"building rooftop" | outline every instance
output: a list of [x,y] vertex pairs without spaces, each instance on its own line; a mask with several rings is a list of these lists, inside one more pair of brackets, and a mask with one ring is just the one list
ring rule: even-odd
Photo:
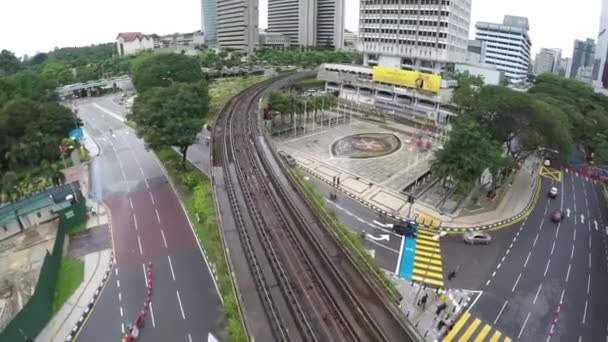
[[148,36],[140,32],[121,32],[123,33],[119,33],[116,39],[119,39],[117,38],[122,37],[126,42],[133,41],[137,39],[141,40],[149,38],[148,37]]

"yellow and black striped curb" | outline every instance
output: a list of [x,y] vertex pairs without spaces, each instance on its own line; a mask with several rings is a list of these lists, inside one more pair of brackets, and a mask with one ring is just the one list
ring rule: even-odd
[[[540,191],[541,181],[539,176],[536,176],[536,183],[533,197],[529,201],[527,205],[523,211],[507,219],[494,223],[466,228],[443,226],[444,225],[435,226],[420,224],[421,227],[440,231],[444,231],[450,234],[456,234],[477,231],[492,231],[504,228],[519,222],[527,217],[531,212],[538,201]],[[325,179],[321,174],[307,168],[298,165],[298,167],[318,179],[364,205],[381,214],[395,220],[405,221],[409,219],[405,217],[395,215],[385,210],[341,187],[335,188],[330,180]]]

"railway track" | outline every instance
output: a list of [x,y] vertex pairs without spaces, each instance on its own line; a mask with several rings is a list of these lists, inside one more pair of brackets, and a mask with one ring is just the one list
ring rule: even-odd
[[359,279],[357,284],[352,283],[354,278],[363,276],[352,260],[333,237],[328,233],[310,210],[301,210],[292,199],[292,195],[279,180],[280,176],[276,171],[276,162],[266,157],[264,137],[260,132],[260,117],[258,111],[258,101],[265,92],[285,85],[290,79],[266,81],[250,88],[233,99],[226,107],[220,116],[214,130],[214,163],[224,168],[224,181],[242,247],[246,255],[252,275],[275,339],[282,341],[413,341],[404,323],[374,285],[365,279]]

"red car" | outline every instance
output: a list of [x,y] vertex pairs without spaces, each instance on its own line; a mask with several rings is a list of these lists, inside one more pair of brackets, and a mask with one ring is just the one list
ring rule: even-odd
[[556,187],[553,187],[549,190],[548,195],[551,198],[556,198],[556,197],[558,193],[558,191]]
[[550,217],[553,222],[555,223],[559,223],[563,219],[563,215],[561,210],[557,210],[553,212]]

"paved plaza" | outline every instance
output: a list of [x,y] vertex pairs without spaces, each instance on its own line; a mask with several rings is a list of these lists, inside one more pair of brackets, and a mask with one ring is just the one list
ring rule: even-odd
[[[400,124],[383,124],[353,119],[348,123],[339,125],[294,137],[275,139],[278,149],[290,153],[304,169],[322,179],[332,182],[339,177],[339,187],[394,215],[405,216],[408,211],[407,196],[402,191],[429,171],[429,163],[433,152],[426,149],[434,144],[427,138],[421,138],[417,130]],[[431,206],[414,205],[412,215],[422,213],[434,217],[438,216]]]

